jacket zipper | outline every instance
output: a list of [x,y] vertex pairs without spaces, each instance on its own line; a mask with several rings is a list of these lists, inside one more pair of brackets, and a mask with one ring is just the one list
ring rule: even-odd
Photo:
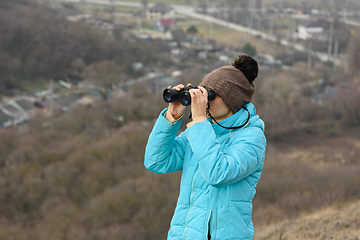
[[214,210],[211,209],[208,216],[206,223],[207,223],[206,234],[205,232],[206,236],[206,239],[208,239],[208,235],[210,234],[210,220],[212,215],[212,211]]
[[189,213],[191,212],[193,205],[194,196],[195,182],[195,178],[198,172],[198,168],[197,168],[192,180],[191,192],[190,196],[190,200],[189,209],[187,213],[185,222],[185,226],[182,239],[183,240],[185,239],[185,233],[187,228]]

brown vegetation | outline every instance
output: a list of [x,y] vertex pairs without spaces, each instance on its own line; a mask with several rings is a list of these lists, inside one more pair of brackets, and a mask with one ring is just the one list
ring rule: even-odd
[[[101,31],[81,22],[75,23],[67,21],[64,15],[53,10],[43,9],[35,4],[21,5],[16,2],[0,5],[0,93],[8,92],[12,89],[22,89],[24,82],[31,82],[38,78],[68,79],[76,81],[82,78],[91,78],[96,84],[106,87],[114,83],[116,75],[118,82],[125,75],[131,76],[135,74],[132,69],[131,64],[135,62],[142,62],[151,66],[153,62],[167,65],[168,62],[156,44],[151,44],[144,41],[140,44],[134,39],[130,42],[127,38],[121,37],[114,39],[106,35]],[[111,75],[103,76],[104,69],[111,70]]]
[[[120,97],[83,107],[72,108],[67,115],[59,115],[48,118],[33,118],[28,124],[28,132],[21,132],[16,129],[0,129],[0,239],[18,240],[33,239],[43,240],[72,239],[124,240],[165,239],[179,191],[180,173],[158,175],[146,171],[143,165],[144,150],[149,133],[161,109],[166,106],[160,94],[152,94],[144,84],[131,86],[128,92]],[[351,82],[332,96],[323,97],[322,104],[312,102],[313,89],[308,87],[313,81],[332,73],[323,69],[315,74],[304,71],[290,72],[278,70],[260,71],[254,103],[266,126],[266,136],[269,141],[264,169],[254,201],[253,216],[255,227],[255,239],[279,239],[282,233],[282,239],[355,239],[359,227],[358,214],[360,157],[359,122],[359,87],[356,82]],[[73,35],[85,43],[79,46],[81,58],[73,57],[71,49],[63,53],[69,67],[55,54],[50,56],[51,62],[75,75],[83,74],[90,78],[97,71],[106,77],[105,71],[114,74],[118,71],[124,72],[133,57],[129,52],[135,49],[135,57],[143,50],[134,45],[118,46],[107,38],[101,38],[88,27],[74,25],[85,36]],[[29,70],[34,63],[13,46],[9,48],[12,52],[0,51],[1,80],[3,86],[10,87],[22,73],[39,76],[47,76],[51,70],[58,71],[52,64]],[[19,18],[15,18],[14,12],[1,10],[0,19],[6,16],[15,21],[7,24],[0,20],[0,28],[4,29],[15,24],[18,30],[5,32],[0,41],[2,49],[15,35],[28,33],[30,25],[41,32],[33,22],[27,23],[21,16],[30,16],[46,21],[48,14],[29,6],[13,8]],[[40,41],[41,49],[27,47],[29,57],[40,56],[51,46],[35,35],[28,40],[36,45]],[[55,30],[47,26],[45,39],[56,41],[54,52],[62,49],[64,39],[55,39]],[[184,83],[191,82],[197,85],[203,73],[191,72],[178,80]],[[75,31],[73,27],[59,20],[52,20],[51,24],[65,24],[61,31],[69,38],[66,28]],[[340,75],[327,81],[335,84],[347,77]],[[141,56],[150,61],[153,55],[142,52]],[[111,74],[106,85],[110,85],[113,79]],[[87,53],[94,46],[95,52]],[[0,3],[0,7],[9,9]],[[40,57],[39,64],[43,64]]]
[[281,235],[282,240],[298,239],[300,240],[317,239],[322,240],[331,239],[354,240],[358,240],[360,236],[359,230],[360,226],[359,216],[360,204],[359,200],[358,201],[345,204],[339,204],[335,206],[329,207],[294,220],[290,220],[279,223],[258,227],[254,239],[259,240],[279,240]]
[[[49,118],[39,118],[29,121],[28,133],[21,133],[14,129],[2,129],[0,136],[0,217],[1,221],[0,234],[5,239],[140,239],[165,239],[178,194],[179,189],[179,174],[159,175],[147,172],[143,166],[143,158],[145,145],[153,124],[162,108],[166,106],[159,94],[154,95],[146,90],[146,86],[138,85],[130,89],[128,93],[118,98],[103,102],[84,108],[73,109],[66,115]],[[335,204],[345,204],[360,198],[358,190],[360,145],[358,137],[359,129],[352,127],[349,131],[350,119],[325,117],[314,112],[319,111],[332,115],[335,108],[322,107],[314,105],[310,108],[289,101],[286,87],[278,89],[265,84],[259,78],[256,103],[259,107],[259,113],[266,123],[269,142],[264,170],[254,201],[253,219],[256,233],[258,228],[260,232],[256,237],[271,230],[273,224],[286,220],[298,219],[305,213],[312,213]],[[269,92],[275,95],[284,94],[282,98],[270,99]],[[279,84],[286,85],[275,73],[274,78]],[[304,118],[300,121],[294,121],[299,117],[307,114],[314,117]],[[186,78],[196,77],[197,73],[190,73]],[[331,128],[324,128],[325,124],[335,126]],[[351,224],[344,220],[338,224]],[[268,225],[270,229],[264,230],[263,226]],[[123,116],[124,120],[119,122],[119,116]],[[287,129],[281,131],[281,124]],[[294,112],[291,107],[297,107]],[[280,232],[275,231],[274,236]]]

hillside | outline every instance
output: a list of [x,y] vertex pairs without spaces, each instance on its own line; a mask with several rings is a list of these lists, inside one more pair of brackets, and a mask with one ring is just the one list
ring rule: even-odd
[[[146,142],[159,112],[166,106],[160,93],[152,93],[144,82],[130,86],[123,94],[85,106],[74,106],[65,114],[55,113],[52,117],[36,116],[20,127],[0,128],[0,239],[11,240],[145,240],[165,239],[179,192],[180,173],[160,175],[147,171],[143,165]],[[323,66],[314,66],[314,75],[304,72],[306,65],[299,65],[297,72],[278,69],[261,69],[256,84],[257,91],[253,101],[258,113],[265,123],[268,144],[264,168],[254,201],[253,219],[257,239],[287,239],[359,239],[359,222],[360,178],[360,92],[358,75],[350,76]],[[125,41],[120,34],[118,39],[107,35],[90,26],[79,23],[69,24],[61,14],[57,15],[32,5],[18,6],[14,3],[9,10],[0,3],[0,32],[5,33],[0,41],[0,94],[7,93],[12,89],[20,88],[23,82],[31,83],[38,79],[70,77],[79,79],[92,76],[105,87],[110,85],[114,76],[134,77],[130,63],[137,61],[164,67],[171,64],[167,57],[162,55],[157,45],[151,45],[147,42]],[[324,78],[336,93],[332,97],[324,95],[321,104],[313,101],[313,94],[323,92],[324,88],[310,89],[305,86]],[[184,83],[200,81],[203,75],[202,71],[188,69],[177,81]],[[335,87],[345,79],[354,79],[349,84]]]
[[[59,115],[52,118],[37,118],[28,122],[28,132],[20,132],[16,129],[0,129],[0,239],[18,240],[29,239],[45,240],[76,239],[122,240],[165,239],[178,194],[180,177],[179,173],[160,175],[149,172],[143,166],[144,151],[147,139],[158,113],[165,106],[160,95],[139,94],[138,90],[142,86],[136,86],[124,96],[95,104],[86,108],[74,108],[66,115]],[[269,143],[263,172],[254,201],[253,218],[257,239],[279,238],[281,233],[288,239],[300,229],[300,239],[319,239],[310,237],[318,231],[322,234],[328,234],[327,229],[336,226],[330,233],[334,236],[340,236],[357,227],[358,222],[349,218],[340,218],[336,216],[355,216],[359,215],[347,207],[349,203],[356,203],[360,198],[358,188],[360,167],[359,163],[360,149],[359,128],[342,128],[337,132],[308,133],[302,130],[284,141],[273,141],[268,133]],[[316,229],[304,227],[317,221],[320,225]],[[124,116],[125,121],[118,121],[114,116]],[[352,211],[353,215],[345,214]]]
[[126,80],[139,74],[133,71],[132,64],[137,61],[151,66],[155,62],[158,66],[169,65],[168,57],[163,57],[163,47],[143,41],[139,43],[136,39],[122,35],[124,29],[117,29],[117,36],[111,36],[97,27],[84,22],[71,22],[66,19],[66,13],[60,9],[49,9],[41,5],[36,4],[36,0],[25,0],[21,1],[3,1],[0,5],[0,30],[1,34],[0,43],[0,95],[10,95],[20,91],[24,91],[31,94],[28,86],[34,87],[51,79],[58,80],[68,80],[74,82],[84,79],[92,80],[96,84],[102,87],[107,88],[113,84]]
[[280,240],[278,239],[286,240],[295,239],[304,240],[313,239],[322,240],[331,239],[352,240],[356,240],[360,239],[360,221],[359,217],[360,213],[360,200],[343,204],[338,204],[310,214],[303,214],[298,218],[294,220],[290,220],[263,226],[259,226],[256,228],[254,240]]
[[360,239],[360,217],[360,193],[358,189],[360,165],[360,128],[354,128],[350,129],[343,129],[335,134],[326,134],[322,133],[314,135],[303,133],[298,134],[289,141],[281,143],[270,143],[267,153],[265,167],[254,202],[255,240],[263,239],[278,240],[282,233],[282,239]]

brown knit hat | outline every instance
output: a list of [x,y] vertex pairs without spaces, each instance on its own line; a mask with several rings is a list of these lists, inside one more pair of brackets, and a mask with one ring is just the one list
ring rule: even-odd
[[223,99],[225,103],[233,113],[239,111],[246,103],[251,102],[253,95],[255,91],[255,87],[254,83],[250,83],[243,73],[243,72],[239,70],[233,66],[225,66],[217,69],[206,75],[200,84],[202,86],[206,88],[211,89],[219,96]]

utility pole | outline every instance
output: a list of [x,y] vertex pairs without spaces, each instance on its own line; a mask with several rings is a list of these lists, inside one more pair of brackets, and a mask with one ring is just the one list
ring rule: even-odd
[[148,0],[142,0],[142,17],[146,17],[147,13],[148,5]]
[[288,24],[287,39],[288,44],[290,41],[291,33],[292,29],[291,18],[289,12],[288,15]]
[[256,0],[256,8],[259,16],[263,15],[262,14],[262,0]]
[[332,49],[333,36],[334,24],[333,20],[331,20],[330,31],[329,39],[328,50],[328,61],[330,61]]
[[346,0],[344,0],[344,4],[343,8],[344,14],[344,19],[347,20],[347,4]]
[[50,79],[50,115],[52,118],[53,112],[53,79]]
[[141,32],[142,34],[142,29],[141,18],[140,20],[139,16],[137,16],[137,22],[140,34]]
[[249,1],[249,5],[250,17],[250,21],[249,28],[252,29],[253,27],[254,10],[254,8],[252,6],[252,2]]
[[209,28],[208,33],[208,38],[210,39],[212,36],[212,30],[213,26],[211,22],[208,22],[209,25],[208,30]]
[[50,110],[49,125],[49,129],[52,130],[52,126],[53,110],[53,79],[50,79],[50,105],[49,103]]
[[258,17],[257,24],[258,22],[257,30],[260,31],[261,31],[261,17],[259,14]]
[[253,13],[251,9],[250,12],[250,24],[249,28],[252,29],[253,25]]
[[308,67],[307,65],[308,69],[308,75],[310,71],[312,66],[312,41],[310,38],[309,42],[308,53]]
[[[335,41],[334,52],[334,59],[336,59],[338,55],[338,40]],[[334,60],[334,70],[336,70],[336,63]]]

